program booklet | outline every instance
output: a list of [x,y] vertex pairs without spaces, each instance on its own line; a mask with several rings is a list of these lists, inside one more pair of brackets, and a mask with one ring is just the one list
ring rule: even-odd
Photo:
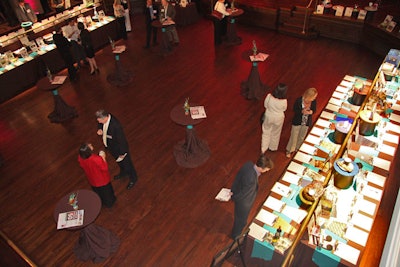
[[65,213],[60,213],[58,218],[57,229],[61,229],[73,227],[78,226],[84,225],[83,224],[84,210],[73,210],[75,211],[63,212]]
[[229,201],[231,197],[231,190],[227,188],[222,188],[219,192],[215,198],[217,200],[225,202]]
[[193,119],[198,119],[205,118],[207,117],[205,111],[204,106],[197,106],[193,107],[190,107],[190,112],[192,120]]

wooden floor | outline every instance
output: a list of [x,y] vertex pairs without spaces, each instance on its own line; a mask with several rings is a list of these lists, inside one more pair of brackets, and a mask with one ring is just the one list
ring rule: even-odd
[[[263,101],[246,101],[240,94],[240,82],[247,79],[251,66],[247,59],[254,39],[260,51],[270,55],[267,61],[258,64],[262,81],[272,88],[282,81],[289,86],[289,107],[307,87],[316,87],[320,93],[318,97],[318,115],[326,104],[332,92],[346,74],[357,75],[372,79],[383,59],[360,46],[326,39],[304,40],[277,34],[273,31],[238,25],[237,30],[244,42],[238,46],[213,46],[213,30],[211,21],[204,19],[194,25],[178,28],[181,41],[179,46],[172,54],[165,57],[158,55],[159,47],[144,51],[144,16],[135,14],[132,33],[128,36],[127,50],[121,57],[121,64],[134,74],[133,82],[127,87],[114,87],[107,82],[106,76],[114,70],[114,59],[109,46],[98,52],[96,57],[100,70],[100,75],[90,76],[87,68],[81,69],[78,83],[65,82],[60,92],[65,101],[78,109],[79,117],[63,124],[51,124],[46,116],[53,110],[52,94],[33,88],[0,106],[0,151],[5,161],[0,170],[0,229],[40,266],[96,266],[91,263],[78,261],[72,253],[80,232],[57,230],[52,216],[56,202],[63,196],[77,189],[90,188],[84,175],[77,162],[77,151],[82,142],[91,141],[97,149],[102,149],[101,140],[96,134],[95,110],[105,108],[118,117],[124,126],[139,179],[133,190],[126,190],[127,180],[112,181],[118,200],[112,209],[103,208],[95,223],[116,233],[121,239],[120,249],[104,262],[103,266],[196,266],[209,266],[213,255],[228,244],[233,218],[233,203],[222,203],[213,199],[221,187],[230,187],[236,173],[246,160],[256,160],[260,152],[261,131],[258,119],[263,109]],[[196,127],[197,135],[208,142],[212,155],[205,164],[195,169],[182,168],[177,165],[172,152],[175,144],[185,137],[185,129],[171,121],[169,114],[174,105],[181,105],[188,96],[191,101],[205,106],[208,118]],[[361,266],[378,266],[399,183],[391,177],[369,240]],[[261,178],[259,193],[250,216],[253,216],[288,163],[283,151],[289,136],[292,111],[288,109],[278,152],[267,152],[276,164],[276,168]],[[110,160],[109,165],[112,176],[118,173],[118,166]]]

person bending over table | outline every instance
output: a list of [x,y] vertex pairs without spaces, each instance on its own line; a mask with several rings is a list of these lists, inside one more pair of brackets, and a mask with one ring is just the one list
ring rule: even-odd
[[130,190],[134,186],[137,181],[138,177],[130,156],[129,148],[122,126],[118,120],[111,114],[104,110],[99,110],[96,112],[96,116],[98,123],[98,127],[97,134],[101,136],[105,147],[108,149],[116,161],[120,168],[120,173],[113,178],[116,180],[128,176],[130,180],[126,189]]
[[222,42],[222,37],[226,35],[227,31],[227,20],[226,16],[228,16],[231,14],[227,9],[227,4],[225,4],[225,0],[218,0],[214,6],[214,10],[215,10],[222,14],[222,18],[223,19],[219,20],[215,18],[213,19],[214,25],[214,44],[219,46]]
[[57,48],[64,62],[68,69],[69,77],[72,81],[76,80],[77,72],[77,71],[74,65],[74,60],[71,51],[70,52],[71,43],[63,36],[61,28],[58,26],[56,26],[55,31],[56,32],[53,36],[53,41]]
[[167,32],[169,37],[169,41],[174,43],[175,46],[179,45],[179,38],[177,33],[175,24],[174,20],[176,15],[176,11],[174,7],[170,4],[169,4],[167,0],[161,0],[161,4],[162,4],[160,12],[160,18],[163,25],[167,24],[170,26],[165,27],[166,32]]
[[294,112],[294,116],[292,122],[291,134],[286,149],[286,157],[290,158],[292,155],[292,153],[298,150],[303,142],[308,132],[309,127],[312,125],[312,116],[316,111],[316,98],[318,94],[317,90],[314,88],[308,88],[301,97],[297,98],[294,104],[293,108]]
[[249,214],[257,194],[258,188],[258,178],[261,174],[266,172],[273,168],[273,164],[272,159],[267,158],[263,153],[259,158],[255,164],[250,161],[246,162],[241,168],[238,172],[232,185],[231,190],[231,198],[234,202],[234,221],[231,236],[234,240],[241,234],[244,227],[246,226],[248,217]]
[[80,146],[79,151],[78,161],[80,165],[84,171],[87,177],[88,181],[92,188],[99,196],[103,205],[109,208],[111,208],[116,200],[113,188],[110,180],[110,175],[108,167],[106,160],[106,155],[104,151],[100,151],[98,156],[92,152],[94,149],[92,144],[88,143],[85,143]]

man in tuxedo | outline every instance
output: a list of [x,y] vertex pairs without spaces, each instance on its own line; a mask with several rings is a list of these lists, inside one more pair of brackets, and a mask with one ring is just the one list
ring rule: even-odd
[[156,7],[152,4],[152,0],[147,0],[146,3],[145,14],[146,34],[146,44],[144,47],[145,49],[150,48],[150,42],[152,37],[153,41],[153,45],[157,45],[157,28],[152,26],[152,22],[157,19],[158,15],[158,8]]
[[137,174],[133,164],[130,156],[129,147],[125,136],[123,130],[122,126],[118,120],[112,115],[108,112],[104,110],[99,110],[96,112],[96,116],[98,123],[98,127],[97,134],[102,136],[103,142],[106,148],[111,154],[115,159],[120,168],[120,173],[113,178],[117,180],[127,176],[129,177],[129,182],[127,186],[128,190],[132,188],[135,184],[137,180]]
[[33,23],[37,22],[37,17],[30,5],[23,0],[18,0],[18,6],[15,10],[15,13],[20,23],[25,22],[29,22],[29,21]]
[[263,154],[259,158],[255,164],[250,161],[246,162],[241,168],[238,172],[231,188],[231,198],[234,202],[235,206],[234,211],[234,221],[231,236],[234,240],[239,237],[247,223],[247,219],[257,194],[258,188],[258,178],[261,174],[266,172],[273,168],[273,162]]

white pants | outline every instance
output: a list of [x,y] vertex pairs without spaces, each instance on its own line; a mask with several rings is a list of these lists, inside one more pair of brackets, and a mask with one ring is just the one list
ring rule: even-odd
[[270,114],[265,116],[265,119],[262,125],[261,153],[264,153],[268,148],[272,151],[276,151],[278,148],[280,139],[281,131],[283,126],[284,120],[284,116],[274,116]]
[[286,151],[287,153],[291,153],[298,150],[301,145],[303,142],[307,134],[309,127],[305,125],[292,125],[291,133],[290,138],[286,147]]
[[130,17],[129,9],[125,9],[125,11],[124,15],[125,19],[126,31],[129,32],[132,30],[131,24]]

